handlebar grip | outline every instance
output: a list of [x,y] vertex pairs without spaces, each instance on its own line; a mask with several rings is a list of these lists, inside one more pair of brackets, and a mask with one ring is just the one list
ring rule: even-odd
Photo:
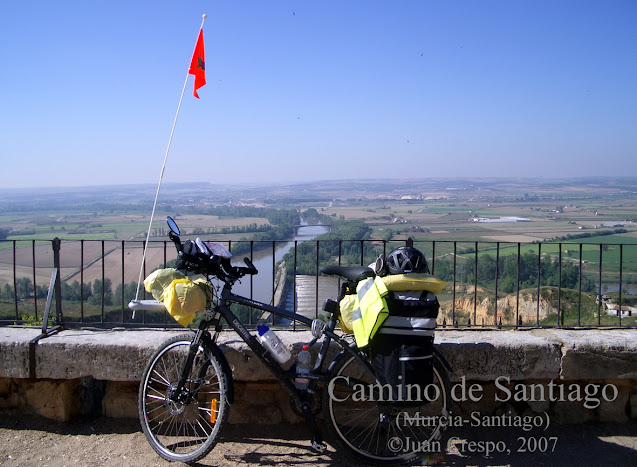
[[249,258],[245,257],[243,259],[245,263],[250,271],[249,274],[257,274],[258,272],[257,268],[254,265]]

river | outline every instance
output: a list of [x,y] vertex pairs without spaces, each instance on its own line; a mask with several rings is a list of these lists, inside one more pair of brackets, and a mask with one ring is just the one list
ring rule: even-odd
[[[254,252],[252,262],[259,271],[258,275],[250,277],[246,276],[240,284],[235,285],[233,292],[266,303],[271,303],[273,296],[273,277],[275,273],[276,264],[293,248],[296,242],[310,241],[330,230],[327,226],[317,225],[302,225],[292,240],[275,242],[274,253],[272,246]],[[315,276],[297,276],[296,284],[297,310],[303,310],[303,314],[309,315],[309,308],[311,304],[311,316],[314,318],[316,298],[315,288],[316,280]],[[243,254],[233,258],[233,265],[243,265],[243,257],[248,255]],[[292,310],[293,304],[291,299],[292,295],[290,290],[285,308]],[[328,286],[334,284],[334,296],[338,292],[337,281],[328,280]],[[323,289],[324,277],[320,281],[319,292]],[[319,308],[323,305],[321,301]]]
[[[619,291],[619,287],[618,283],[610,284],[606,283],[602,283],[601,290],[603,294],[611,292],[615,292],[615,293]],[[625,295],[633,295],[637,294],[637,286],[633,284],[622,284],[622,293]],[[595,291],[599,291],[599,283],[595,283]]]

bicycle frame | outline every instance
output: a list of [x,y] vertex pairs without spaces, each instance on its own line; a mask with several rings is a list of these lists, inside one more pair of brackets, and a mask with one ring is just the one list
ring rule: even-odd
[[[202,321],[190,346],[188,356],[177,385],[172,392],[171,397],[178,400],[193,396],[183,394],[186,381],[197,350],[203,341],[209,341],[215,343],[219,332],[222,328],[221,319],[224,319],[279,381],[300,404],[305,419],[313,434],[312,446],[319,450],[324,450],[324,444],[310,407],[308,391],[304,390],[298,390],[293,383],[292,379],[296,372],[296,363],[286,371],[272,358],[270,353],[259,341],[257,337],[244,326],[230,308],[231,304],[240,304],[252,307],[311,327],[314,320],[288,310],[231,293],[232,284],[226,283],[222,290],[218,304],[213,310],[213,315],[210,319]],[[325,357],[333,339],[342,348],[341,353],[347,352],[351,354],[373,373],[373,371],[359,353],[353,350],[348,342],[334,332],[338,318],[338,313],[331,313],[327,324],[323,327],[318,335],[314,334],[314,343],[323,335],[323,338],[314,367],[306,377],[313,382],[326,381],[327,375],[323,368],[325,363]],[[208,330],[214,326],[214,336],[210,335]]]

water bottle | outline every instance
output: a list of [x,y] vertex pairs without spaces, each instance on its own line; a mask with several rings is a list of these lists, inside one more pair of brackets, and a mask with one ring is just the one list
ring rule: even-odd
[[308,388],[310,379],[305,376],[310,372],[311,356],[308,345],[303,345],[302,350],[297,357],[295,384],[296,388],[300,390],[305,390]]
[[289,349],[285,346],[277,335],[265,325],[259,325],[257,329],[260,341],[270,352],[281,365],[283,365],[289,361],[292,357]]

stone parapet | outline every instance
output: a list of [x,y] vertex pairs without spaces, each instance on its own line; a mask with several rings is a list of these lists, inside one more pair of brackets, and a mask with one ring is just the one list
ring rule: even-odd
[[[483,413],[514,412],[547,412],[558,421],[582,421],[586,420],[621,421],[637,417],[637,330],[580,330],[537,329],[525,331],[441,331],[436,334],[436,346],[453,368],[452,383],[457,386],[458,399],[462,399],[462,390],[472,385],[480,387],[480,400],[461,400],[454,409],[458,414],[478,410]],[[136,417],[136,393],[146,362],[157,347],[169,337],[186,331],[130,330],[63,330],[29,345],[40,333],[39,328],[0,327],[0,407],[32,411],[51,418],[67,420],[76,415],[96,412],[115,417]],[[230,422],[241,423],[263,418],[272,421],[300,421],[288,406],[288,396],[268,370],[234,332],[223,332],[218,341],[232,368],[237,400],[231,411]],[[575,385],[583,396],[596,385],[599,392],[606,384],[614,397],[612,401],[603,400],[595,408],[581,400],[573,401]],[[312,338],[309,331],[281,331],[276,332],[295,353]],[[551,399],[548,394],[516,396],[524,388],[532,385],[564,391]]]

